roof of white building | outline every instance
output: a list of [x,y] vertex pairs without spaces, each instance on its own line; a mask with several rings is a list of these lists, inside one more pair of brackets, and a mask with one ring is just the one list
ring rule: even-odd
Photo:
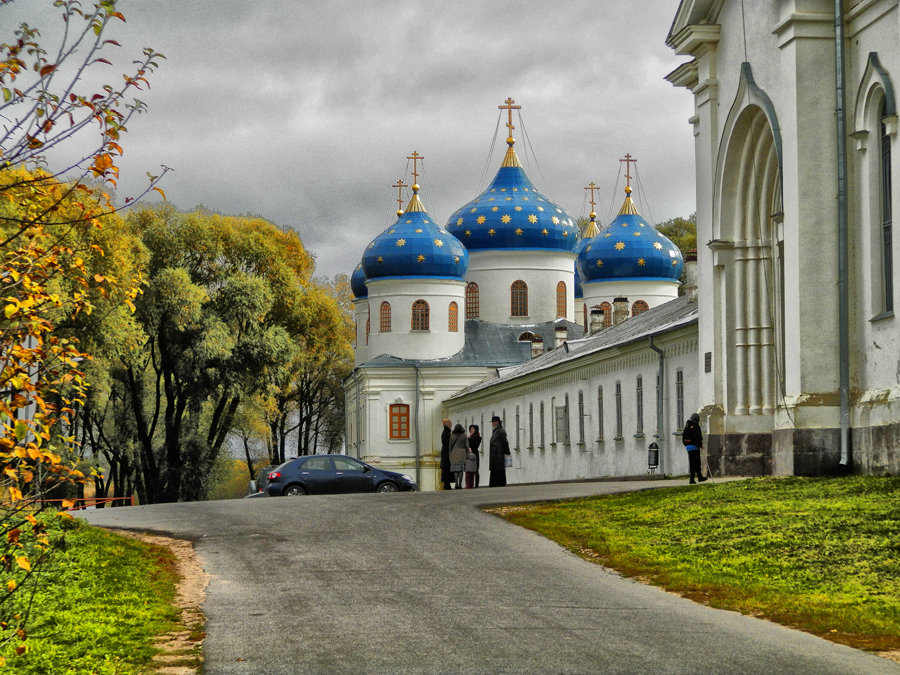
[[617,347],[671,331],[697,322],[698,313],[696,302],[690,302],[688,296],[682,296],[630,318],[617,325],[607,328],[587,337],[568,341],[564,347],[554,349],[526,362],[511,367],[499,368],[496,374],[453,395],[448,400],[455,399],[536,372],[555,368],[563,363],[575,360],[610,348]]

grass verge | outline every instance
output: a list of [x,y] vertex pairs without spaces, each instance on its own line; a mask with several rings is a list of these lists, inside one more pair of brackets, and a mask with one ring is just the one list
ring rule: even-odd
[[850,646],[875,651],[900,650],[900,477],[796,478],[769,478],[647,491],[550,503],[491,509],[512,522],[538,532],[587,559],[718,608],[735,610],[795,627]]
[[[177,577],[173,557],[166,548],[126,538],[91,527],[80,521],[70,521],[64,533],[65,546],[41,572],[34,594],[15,599],[23,612],[30,603],[30,617],[26,641],[5,644],[0,652],[8,671],[20,674],[42,674],[95,673],[99,675],[145,672],[159,649],[153,646],[156,637],[177,627],[178,613],[172,605]],[[24,652],[17,655],[16,650],[24,645]]]

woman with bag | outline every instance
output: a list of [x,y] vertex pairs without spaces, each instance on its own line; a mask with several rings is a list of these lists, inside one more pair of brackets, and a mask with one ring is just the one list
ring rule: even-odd
[[453,429],[450,439],[450,450],[449,457],[450,465],[449,469],[455,483],[455,489],[462,489],[462,479],[465,466],[467,451],[467,440],[465,430],[462,425],[457,423]]
[[489,487],[499,487],[506,486],[506,479],[505,470],[507,466],[511,466],[511,455],[506,433],[502,426],[502,422],[498,416],[493,416],[491,421],[493,429],[489,449],[489,468],[490,474]]
[[469,429],[468,444],[468,452],[465,467],[465,488],[470,489],[478,486],[478,476],[480,460],[479,453],[479,449],[481,441],[478,425],[470,425]]

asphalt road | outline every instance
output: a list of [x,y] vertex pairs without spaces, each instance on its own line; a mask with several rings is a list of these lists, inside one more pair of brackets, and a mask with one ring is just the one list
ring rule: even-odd
[[626,579],[575,556],[550,541],[478,509],[481,505],[533,501],[663,486],[663,481],[552,484],[430,493],[254,499],[144,506],[83,512],[86,519],[97,525],[158,533],[191,540],[206,572],[212,576],[206,599],[207,635],[204,645],[207,673],[605,673],[899,673],[899,664],[770,623],[731,612],[711,609],[649,586]]

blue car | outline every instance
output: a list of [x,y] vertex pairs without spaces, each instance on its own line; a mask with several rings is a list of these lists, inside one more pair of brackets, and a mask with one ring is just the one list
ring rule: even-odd
[[415,491],[417,487],[413,479],[409,476],[395,472],[378,469],[357,459],[343,455],[311,455],[292,459],[277,467],[269,473],[266,489],[270,496],[296,496],[308,494],[332,494],[366,492],[382,492]]

